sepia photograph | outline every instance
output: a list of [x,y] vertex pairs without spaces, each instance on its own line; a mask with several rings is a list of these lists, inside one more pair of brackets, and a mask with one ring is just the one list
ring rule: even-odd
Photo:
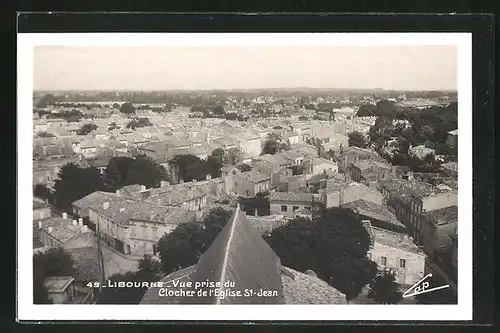
[[[228,305],[226,315],[239,319],[412,320],[472,319],[472,126],[471,35],[461,33],[336,34],[72,34],[20,35],[19,99],[19,160],[18,285],[19,305],[27,319],[204,319],[227,319],[209,305]],[[279,314],[265,305],[283,306]]]

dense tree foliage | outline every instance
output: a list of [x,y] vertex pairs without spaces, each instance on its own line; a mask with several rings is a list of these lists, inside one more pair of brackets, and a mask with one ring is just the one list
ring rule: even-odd
[[150,118],[146,118],[142,117],[143,118],[137,118],[132,120],[126,124],[126,128],[129,128],[133,130],[136,128],[146,127],[148,126],[152,126],[152,124],[149,119]]
[[256,209],[259,216],[265,216],[270,214],[270,204],[269,200],[267,196],[268,193],[258,193],[255,197],[247,198],[239,197],[238,201],[242,208],[247,214],[251,215],[255,215]]
[[33,255],[33,295],[35,304],[50,304],[51,302],[48,298],[48,294],[44,284],[44,279],[51,276],[74,276],[76,273],[74,262],[70,254],[60,247],[58,248],[51,248],[44,253],[38,253]]
[[221,208],[215,208],[206,216],[202,224],[198,223],[192,223],[180,224],[170,233],[163,236],[158,243],[158,249],[163,271],[167,274],[172,272],[195,264],[199,258],[208,248],[227,222],[232,213]]
[[39,199],[47,200],[52,203],[53,201],[53,194],[46,186],[41,184],[36,184],[33,189],[33,193],[34,197],[41,198]]
[[377,265],[366,257],[370,244],[370,237],[362,224],[359,216],[349,209],[337,208],[331,208],[321,213],[319,217],[315,219],[314,223],[307,219],[299,218],[293,220],[288,224],[273,230],[270,236],[265,237],[269,244],[278,255],[284,265],[300,271],[311,269],[317,273],[320,278],[331,283],[336,289],[345,294],[348,300],[355,298],[366,284],[370,282],[377,273]]
[[353,146],[361,148],[366,148],[367,144],[365,138],[363,134],[357,131],[353,131],[348,134],[348,142],[349,146]]
[[265,140],[263,148],[263,154],[275,154],[290,149],[290,145],[283,138],[280,134],[274,133],[269,133],[266,140]]
[[120,112],[126,114],[131,114],[135,113],[136,110],[132,103],[128,102],[126,102],[120,106]]
[[212,165],[206,161],[194,155],[186,154],[188,155],[178,155],[174,156],[170,163],[175,164],[178,168],[178,173],[181,180],[187,181],[191,181],[194,179],[198,181],[205,180],[207,175],[210,175],[214,177],[218,176],[211,173],[216,169],[218,165],[215,165],[215,161],[212,160]]
[[56,179],[54,187],[54,199],[56,207],[64,211],[71,211],[71,204],[75,201],[80,199],[93,192],[104,189],[104,182],[98,169],[92,167],[86,168],[81,168],[73,163],[68,163],[63,165],[58,174],[58,179]]
[[118,129],[121,127],[117,125],[116,122],[111,122],[113,123],[110,123],[108,127],[108,131],[112,131],[116,129]]
[[171,181],[170,177],[166,169],[148,157],[140,155],[135,158],[127,157],[115,157],[110,160],[106,169],[104,180],[108,190],[115,191],[124,186],[136,184],[144,185],[148,188],[155,187],[159,187],[162,180]]
[[89,124],[85,124],[77,131],[77,135],[86,135],[90,133],[98,128],[97,125],[96,125],[92,123],[87,123]]
[[397,304],[402,298],[402,294],[399,290],[399,286],[396,281],[394,273],[390,271],[386,270],[380,270],[373,280],[370,285],[370,290],[367,297],[372,299],[381,304]]
[[237,167],[240,171],[241,172],[245,172],[253,170],[251,169],[253,168],[249,165],[245,163],[241,163],[243,164],[239,164]]

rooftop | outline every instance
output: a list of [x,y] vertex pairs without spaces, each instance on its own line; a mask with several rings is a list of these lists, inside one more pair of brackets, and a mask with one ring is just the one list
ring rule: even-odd
[[285,192],[271,192],[269,195],[269,201],[294,202],[303,202],[312,203],[316,201],[319,201],[315,196],[314,194],[310,193]]
[[434,210],[428,212],[424,212],[422,215],[428,220],[438,225],[446,224],[456,222],[458,221],[458,206],[451,206],[445,208]]
[[343,207],[352,209],[356,211],[360,214],[371,218],[390,223],[399,227],[405,227],[402,223],[398,221],[395,215],[385,206],[374,203],[360,199],[343,205]]
[[73,201],[73,206],[77,207],[81,209],[84,208],[98,204],[101,204],[106,201],[115,199],[117,197],[116,193],[107,192],[101,191],[96,191],[74,202]]
[[278,296],[270,297],[260,297],[256,295],[245,297],[234,297],[228,296],[223,299],[216,297],[159,297],[158,288],[150,288],[143,297],[141,304],[179,304],[183,303],[206,304],[317,304],[325,303],[334,304],[346,304],[345,296],[323,281],[314,276],[298,272],[281,266],[279,258],[259,234],[248,222],[246,215],[237,208],[228,222],[205,253],[200,258],[197,264],[172,273],[160,280],[173,290],[172,280],[195,283],[207,281],[217,283],[231,282],[236,284],[231,290],[243,292],[247,288],[256,292],[262,289],[276,292]]
[[425,256],[425,254],[422,249],[419,248],[406,234],[394,232],[372,226],[375,242],[389,246],[420,255]]
[[90,230],[85,228],[87,226],[73,225],[72,219],[65,219],[58,217],[52,217],[40,221],[42,226],[41,229],[52,236],[63,244],[72,239],[86,232],[90,232]]
[[251,170],[252,171],[248,171],[240,173],[241,176],[248,179],[253,182],[256,183],[257,183],[269,180],[270,178],[270,176],[265,175],[255,171]]
[[73,277],[69,276],[51,276],[44,279],[44,285],[49,293],[59,293],[64,292],[75,279]]

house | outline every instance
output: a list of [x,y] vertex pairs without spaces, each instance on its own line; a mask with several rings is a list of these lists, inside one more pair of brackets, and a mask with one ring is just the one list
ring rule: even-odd
[[421,231],[423,248],[427,255],[432,259],[451,250],[453,240],[458,224],[458,206],[451,206],[443,208],[429,211],[422,214],[421,219]]
[[[159,281],[160,285],[149,288],[139,304],[346,304],[345,296],[325,282],[316,277],[313,272],[302,273],[281,265],[281,260],[249,222],[246,216],[238,206],[228,222],[196,264],[171,273]],[[215,281],[221,284],[214,287],[201,285],[204,281]],[[266,290],[265,298],[259,291]],[[173,283],[179,280],[183,287]],[[179,294],[180,289],[185,292]],[[228,293],[229,290],[237,294]]]
[[138,201],[123,197],[119,197],[120,200],[114,200],[109,202],[105,202],[100,205],[93,205],[89,207],[89,220],[97,225],[97,232],[103,240],[111,247],[123,254],[141,257],[146,254],[156,254],[157,250],[156,245],[158,241],[164,234],[169,233],[174,230],[176,226],[182,223],[191,223],[196,221],[196,213],[192,211],[175,207],[169,207],[158,205],[154,205],[148,202],[142,201]]
[[435,150],[427,147],[424,145],[419,145],[414,147],[410,146],[408,150],[408,154],[411,156],[414,156],[418,158],[423,160],[424,159],[429,155],[435,155]]
[[258,172],[266,175],[271,176],[275,173],[279,172],[281,170],[292,166],[293,164],[290,159],[282,155],[278,154],[273,155],[267,154],[253,158],[253,162],[254,170]]
[[238,196],[247,197],[254,197],[256,194],[261,193],[269,192],[271,188],[271,177],[267,175],[251,170],[252,171],[240,172],[236,172],[233,176],[233,189],[232,193]]
[[458,175],[458,163],[456,162],[446,162],[448,163],[443,163],[440,165],[440,169],[446,176],[451,177],[457,177]]
[[370,248],[367,254],[370,260],[374,261],[381,268],[386,268],[391,270],[395,275],[397,284],[406,285],[412,286],[424,277],[426,256],[424,252],[415,244],[412,239],[405,234],[389,231],[384,229],[371,226],[369,221],[363,221],[366,227],[369,231],[370,236],[372,240]]
[[301,188],[306,187],[311,176],[312,175],[304,175],[306,174],[299,175],[279,174],[274,178],[277,178],[274,183],[275,183],[275,190],[279,192],[297,192]]
[[36,221],[45,219],[51,217],[51,209],[47,202],[34,198],[33,201],[33,221]]
[[281,215],[257,216],[247,215],[246,218],[251,226],[262,235],[267,235],[271,233],[274,229],[285,225],[289,223],[289,220],[285,218]]
[[74,278],[71,276],[52,276],[44,278],[44,285],[47,290],[48,294],[48,298],[52,301],[53,304],[63,304],[72,303],[76,295],[76,292],[74,284]]
[[383,195],[378,191],[360,183],[352,182],[346,183],[348,184],[341,183],[331,188],[327,188],[325,192],[326,198],[326,208],[337,207],[341,207],[346,204],[359,200],[364,200],[364,201],[379,205],[382,205],[384,200]]
[[372,226],[382,228],[386,230],[403,233],[406,233],[406,226],[399,221],[397,219],[394,213],[392,212],[384,205],[377,204],[367,201],[361,199],[347,203],[342,205],[343,208],[349,208],[354,211],[364,219],[369,220]]
[[385,162],[385,160],[379,156],[376,152],[368,149],[364,149],[357,147],[351,146],[353,147],[348,147],[344,148],[337,157],[337,161],[339,166],[339,172],[349,173],[352,163],[356,163],[361,160],[373,160],[381,162]]
[[78,248],[95,245],[95,238],[92,232],[83,223],[83,219],[75,220],[68,219],[66,214],[61,218],[57,217],[53,217],[43,220],[38,221],[38,232],[40,241],[47,247],[62,247],[66,249]]
[[444,208],[457,206],[458,200],[458,191],[453,189],[447,188],[434,187],[432,188],[422,188],[418,190],[413,190],[410,199],[410,213],[409,230],[412,234],[418,245],[423,245],[424,241],[424,234],[422,228],[422,224],[426,214],[436,210],[439,210]]
[[96,227],[95,223],[89,220],[89,207],[95,205],[100,205],[105,202],[108,201],[108,202],[117,196],[117,194],[108,192],[100,191],[96,191],[72,203],[72,213],[79,218],[83,218],[84,224],[88,226],[90,230],[96,231]]
[[325,138],[322,138],[322,143],[321,143],[326,152],[330,151],[339,152],[348,147],[348,140],[349,142],[348,136],[347,136],[340,134],[335,133]]
[[319,157],[315,158],[309,159],[304,162],[305,172],[306,174],[310,174],[314,175],[321,174],[327,171],[330,171],[334,173],[338,173],[338,164],[334,161]]
[[364,160],[360,160],[351,164],[351,178],[353,181],[365,184],[367,186],[376,187],[381,179],[384,179],[392,174],[392,169],[389,164],[373,160],[368,159]]
[[324,206],[324,200],[322,196],[317,194],[309,193],[281,192],[271,192],[269,196],[270,208],[270,214],[279,214],[291,219],[295,218],[296,212],[302,209],[310,210],[313,213]]
[[458,130],[454,130],[447,133],[446,142],[449,147],[454,148],[458,147]]

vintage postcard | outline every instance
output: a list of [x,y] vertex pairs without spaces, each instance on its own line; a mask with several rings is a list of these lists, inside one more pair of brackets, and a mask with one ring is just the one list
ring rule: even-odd
[[[18,319],[27,320],[472,320],[472,111],[471,34],[458,33],[195,34],[18,34],[18,207]],[[210,305],[224,305],[223,312]]]

